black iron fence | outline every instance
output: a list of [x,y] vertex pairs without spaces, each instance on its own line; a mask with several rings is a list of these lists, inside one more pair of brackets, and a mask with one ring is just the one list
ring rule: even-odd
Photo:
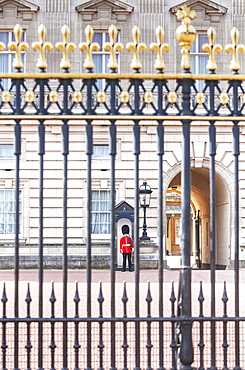
[[[68,41],[69,33],[66,25],[62,29],[64,41],[56,45],[57,50],[63,50],[61,65],[64,73],[46,74],[45,48],[50,48],[45,41],[45,33],[42,25],[39,31],[42,42],[33,44],[34,50],[39,48],[40,54],[37,65],[42,73],[36,74],[22,73],[21,49],[27,46],[21,42],[21,27],[16,25],[15,32],[16,42],[11,47],[17,51],[14,61],[15,74],[0,74],[1,101],[0,106],[0,124],[5,124],[7,120],[15,120],[15,152],[16,162],[15,195],[15,265],[14,310],[13,317],[7,317],[7,294],[4,286],[2,298],[1,332],[2,336],[2,369],[37,368],[83,368],[138,369],[142,368],[175,369],[180,366],[187,370],[194,365],[199,368],[233,367],[238,370],[241,366],[244,318],[239,316],[239,194],[238,187],[239,123],[244,121],[244,76],[238,74],[240,66],[238,59],[238,31],[233,29],[232,38],[233,44],[229,46],[234,56],[231,64],[232,76],[215,75],[216,66],[214,54],[221,46],[214,44],[215,34],[213,29],[208,30],[209,42],[205,47],[209,52],[208,75],[190,75],[190,47],[195,39],[195,29],[189,24],[195,13],[185,6],[177,15],[183,18],[182,24],[177,30],[177,38],[182,48],[182,73],[175,75],[164,75],[163,51],[169,49],[168,45],[162,43],[163,31],[159,26],[156,32],[158,42],[149,46],[158,53],[155,66],[157,74],[141,74],[139,52],[147,47],[144,43],[139,43],[140,30],[135,26],[133,30],[133,42],[126,45],[128,50],[133,50],[134,56],[131,65],[135,73],[118,75],[115,49],[123,47],[115,42],[116,28],[111,26],[109,33],[111,42],[106,45],[111,53],[108,66],[113,73],[107,74],[93,74],[93,31],[89,26],[86,30],[87,42],[80,44],[81,51],[86,50],[87,54],[84,65],[89,73],[76,75],[69,72],[70,66],[68,54],[76,46]],[[199,315],[193,317],[191,311],[190,222],[190,198],[191,180],[190,157],[190,125],[194,121],[210,121],[209,137],[210,145],[210,229],[211,281],[211,313],[209,317],[203,315],[203,297],[201,284],[199,298]],[[30,315],[31,295],[28,287],[26,302],[27,316],[20,315],[19,280],[19,164],[21,152],[21,126],[24,119],[26,125],[33,124],[34,119],[39,122],[38,130],[40,167],[39,186],[39,274],[38,315],[34,317]],[[223,315],[216,316],[215,297],[215,175],[216,135],[215,124],[218,120],[233,122],[233,151],[235,167],[234,175],[235,265],[235,313],[233,317],[227,317],[227,297],[225,284],[223,298]],[[135,169],[135,255],[134,314],[128,317],[126,285],[124,285],[122,300],[123,315],[117,316],[115,310],[115,174],[116,139],[117,133],[116,121],[133,121]],[[44,316],[43,287],[43,174],[45,150],[45,123],[55,119],[58,125],[62,125],[63,183],[63,311],[60,317],[55,316],[55,291],[53,285],[50,299],[51,317]],[[111,214],[110,317],[103,317],[103,296],[101,285],[98,298],[99,316],[93,318],[91,303],[91,164],[93,141],[93,120],[107,120],[110,124],[110,140],[111,172],[110,191]],[[86,317],[79,317],[79,291],[76,285],[74,303],[75,317],[68,317],[67,290],[67,192],[69,145],[69,128],[71,124],[86,125],[87,185],[87,272]],[[140,123],[146,120],[156,121],[157,125],[157,150],[159,167],[158,200],[158,316],[151,317],[152,300],[150,286],[146,295],[147,314],[144,318],[140,315],[139,222],[139,179]],[[166,318],[163,308],[163,265],[165,246],[163,242],[163,189],[164,121],[182,121],[182,170],[181,175],[182,205],[182,259],[177,310],[175,294],[173,288],[170,297],[171,312]],[[195,85],[198,80],[204,81],[204,88],[199,93]],[[98,89],[97,81],[102,79],[106,81],[104,91]],[[11,78],[10,90],[4,90],[4,80]],[[145,80],[151,83],[151,88],[146,87]],[[54,78],[59,82],[54,89]],[[174,88],[169,87],[169,80]]]

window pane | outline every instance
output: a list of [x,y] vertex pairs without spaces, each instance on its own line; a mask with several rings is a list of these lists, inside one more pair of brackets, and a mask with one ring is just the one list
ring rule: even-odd
[[204,52],[202,50],[202,45],[205,43],[209,43],[208,37],[207,34],[199,34],[198,37],[199,44],[198,47],[198,52],[200,53]]
[[5,43],[7,49],[8,41],[9,41],[8,38],[9,33],[7,32],[0,32],[0,41]]
[[100,47],[100,50],[102,50],[102,43],[103,45],[102,38],[102,33],[94,33],[93,40],[93,42],[95,42],[99,43]]
[[14,146],[12,145],[0,145],[0,159],[3,159],[14,158],[14,152],[13,154],[14,148]]
[[190,53],[192,53],[196,52],[196,40],[195,40],[190,49]]
[[[0,190],[0,234],[14,234],[15,230],[15,209],[14,194],[14,190]],[[22,216],[20,212],[19,214],[19,233],[21,232],[22,218]],[[20,193],[20,200],[21,198],[21,191]],[[21,202],[20,204],[20,210],[21,208]]]
[[191,55],[190,57],[191,65],[190,72],[194,74],[196,73],[196,62],[195,64],[196,60],[196,56]]
[[105,146],[93,146],[93,158],[96,159],[105,158],[103,159],[107,158],[110,158],[109,151],[109,146],[107,145]]

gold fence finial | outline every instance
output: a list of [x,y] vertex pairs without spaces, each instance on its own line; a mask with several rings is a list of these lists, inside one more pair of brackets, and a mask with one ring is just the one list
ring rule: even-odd
[[76,48],[76,47],[75,43],[71,42],[67,42],[69,41],[70,31],[69,27],[66,25],[64,25],[61,29],[61,33],[63,37],[63,42],[57,42],[55,45],[56,49],[59,51],[63,50],[63,57],[61,60],[60,67],[63,69],[67,69],[71,68],[71,66],[69,58],[69,52],[70,50],[74,51]]
[[165,67],[163,59],[163,54],[164,50],[167,52],[169,52],[169,44],[167,43],[162,43],[164,35],[164,31],[163,29],[160,25],[156,28],[155,32],[157,40],[158,41],[150,44],[150,49],[152,52],[156,51],[157,53],[157,58],[155,61],[154,68],[158,70],[163,70]]
[[215,29],[212,27],[210,27],[207,32],[208,37],[209,41],[209,45],[208,43],[203,44],[202,46],[202,50],[205,54],[205,52],[209,52],[209,59],[206,66],[207,70],[211,71],[215,71],[217,69],[217,65],[215,59],[215,52],[216,52],[220,53],[222,50],[223,49],[221,45],[219,44],[214,44],[216,33]]
[[45,38],[47,33],[47,31],[44,25],[42,23],[38,28],[39,40],[41,41],[37,41],[32,43],[32,47],[34,51],[39,50],[39,58],[38,58],[36,66],[40,69],[46,69],[47,67],[47,62],[45,57],[45,53],[46,49],[50,52],[52,50],[53,46],[51,42],[45,42]]
[[139,39],[141,34],[139,27],[135,25],[132,30],[133,39],[134,41],[126,44],[126,49],[130,52],[132,49],[134,53],[134,57],[132,60],[130,67],[133,69],[137,70],[142,68],[142,66],[139,57],[139,53],[141,49],[144,53],[147,47],[145,43],[139,43]]
[[238,59],[238,54],[239,52],[243,53],[245,50],[245,46],[242,44],[238,44],[239,32],[236,27],[233,27],[230,34],[231,34],[231,36],[232,44],[228,44],[225,46],[225,50],[227,53],[231,52],[232,54],[232,59],[230,65],[230,67],[231,71],[238,72],[240,69],[240,63]]
[[94,43],[92,42],[94,33],[93,29],[89,24],[85,29],[85,33],[87,42],[82,42],[79,44],[79,48],[82,52],[85,50],[87,54],[86,58],[83,65],[85,69],[93,69],[95,66],[93,61],[92,54],[93,50],[98,51],[100,50],[100,46],[99,43],[95,42]]
[[18,23],[14,28],[15,42],[12,42],[8,43],[8,47],[11,51],[15,50],[15,58],[14,58],[12,66],[17,69],[19,69],[23,68],[23,63],[21,57],[21,51],[23,50],[27,51],[29,47],[28,43],[23,41],[21,41],[23,32],[22,28]]
[[110,39],[110,42],[106,42],[103,46],[104,50],[106,51],[110,51],[110,57],[108,61],[107,67],[110,69],[114,70],[118,68],[118,65],[116,57],[116,52],[118,49],[120,53],[122,51],[124,47],[122,43],[118,42],[116,42],[117,35],[118,33],[117,28],[113,25],[111,25],[108,31]]
[[176,33],[176,37],[179,43],[182,48],[181,52],[182,54],[181,67],[185,70],[186,70],[190,69],[191,65],[190,60],[190,50],[191,46],[195,40],[196,36],[196,32],[195,28],[191,25],[191,19],[193,19],[197,16],[194,10],[192,11],[191,12],[190,7],[184,6],[183,5],[182,10],[178,10],[176,14],[178,20],[182,19],[182,24],[177,28]]

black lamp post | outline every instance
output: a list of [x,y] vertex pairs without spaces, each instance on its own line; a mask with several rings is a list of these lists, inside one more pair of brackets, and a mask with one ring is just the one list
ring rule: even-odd
[[140,206],[143,207],[144,213],[144,218],[143,229],[142,238],[141,236],[140,240],[150,240],[150,237],[147,236],[147,232],[146,217],[146,208],[150,206],[150,199],[152,191],[150,186],[147,183],[145,178],[143,182],[139,189],[140,199]]

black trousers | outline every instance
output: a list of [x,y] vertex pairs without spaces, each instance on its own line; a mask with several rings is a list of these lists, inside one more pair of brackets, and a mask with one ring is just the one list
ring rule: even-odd
[[132,270],[131,263],[131,253],[123,253],[123,269],[125,272],[126,268],[126,258],[128,258],[128,264],[129,270]]

